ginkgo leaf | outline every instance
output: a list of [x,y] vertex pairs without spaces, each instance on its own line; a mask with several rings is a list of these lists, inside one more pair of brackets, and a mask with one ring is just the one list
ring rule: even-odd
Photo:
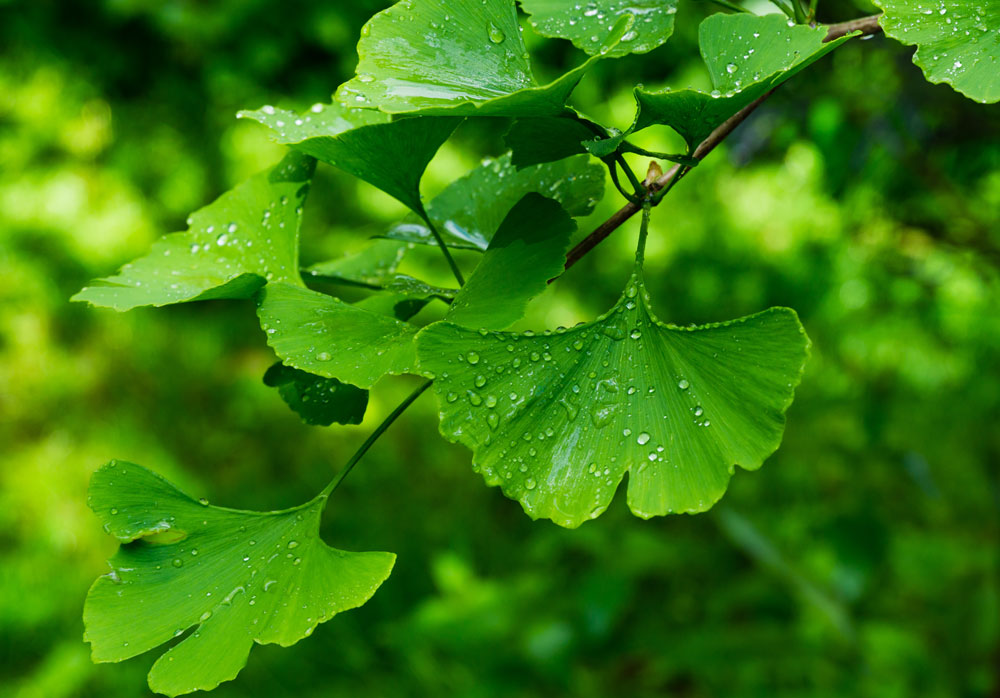
[[188,301],[224,298],[249,298],[269,279],[301,285],[298,269],[298,238],[302,209],[315,164],[314,158],[291,151],[277,166],[250,179],[190,216],[188,232],[169,234],[155,242],[150,253],[124,266],[116,276],[97,280],[71,298],[122,311],[141,306],[160,306]]
[[[435,222],[444,241],[449,247],[478,250],[485,250],[496,231],[512,207],[527,194],[535,192],[559,202],[570,215],[575,217],[588,215],[603,196],[606,173],[600,165],[592,163],[586,155],[519,169],[514,166],[509,153],[499,158],[485,160],[481,165],[451,184],[427,205],[428,217]],[[385,234],[388,238],[430,245],[437,244],[428,228],[421,221],[409,220],[394,227]]]
[[556,201],[532,193],[525,196],[509,213],[497,231],[471,277],[454,298],[445,318],[451,322],[471,328],[504,329],[521,318],[529,301],[545,289],[549,280],[563,272],[566,250],[576,226],[572,218]]
[[112,572],[98,579],[89,591],[84,608],[85,638],[91,645],[94,662],[115,662],[134,657],[195,629],[156,661],[148,677],[151,690],[173,696],[197,690],[209,690],[235,677],[244,666],[253,643],[288,646],[310,635],[317,625],[339,613],[363,605],[390,574],[396,556],[382,552],[353,553],[330,548],[318,536],[326,495],[293,509],[266,513],[220,508],[189,497],[161,477],[138,465],[113,461],[94,473],[87,502],[121,546],[109,561]]
[[332,378],[364,388],[369,388],[385,374],[414,373],[415,355],[414,337],[419,329],[395,318],[305,288],[283,283],[270,283],[261,291],[258,301],[258,315],[268,343],[285,364],[316,375]]
[[304,422],[311,425],[329,426],[334,423],[345,424],[361,424],[368,404],[368,391],[339,381],[337,379],[321,377],[284,365],[279,362],[272,365],[265,373],[263,381],[268,387],[276,387],[280,395],[292,410],[299,414]]
[[305,269],[305,273],[311,277],[364,286],[380,287],[394,276],[398,267],[408,250],[413,248],[411,243],[393,240],[375,240],[372,244],[356,254],[315,264]]
[[677,91],[648,91],[639,86],[634,93],[640,109],[632,132],[657,124],[669,125],[682,136],[692,150],[716,128],[738,111],[816,61],[850,38],[850,35],[826,43],[827,30],[823,28],[788,24],[781,15],[724,14],[718,13],[707,17],[699,27],[700,50],[715,89],[708,93],[688,89]]
[[411,118],[394,120],[388,115],[372,109],[349,108],[339,104],[319,105],[302,115],[268,106],[256,111],[241,111],[238,117],[253,119],[271,128],[277,141],[332,165],[370,183],[396,198],[416,212],[422,211],[419,184],[427,165],[462,120],[458,118]]
[[967,97],[983,103],[995,103],[1000,101],[1000,0],[937,0],[933,2],[906,0],[874,0],[885,11],[879,22],[886,34],[905,44],[918,46],[912,61],[922,69],[927,80],[933,83],[946,83]]
[[691,328],[664,325],[653,316],[641,277],[633,277],[619,302],[598,320],[566,330],[543,333],[478,332],[445,322],[428,325],[417,338],[420,367],[433,380],[440,407],[440,432],[474,451],[474,467],[490,485],[499,485],[506,495],[519,501],[532,518],[546,518],[571,528],[605,511],[625,473],[629,473],[628,506],[642,518],[671,513],[706,511],[721,497],[737,464],[752,471],[780,445],[787,410],[807,357],[809,341],[793,310],[778,307],[739,320]]
[[556,161],[578,154],[582,154],[587,152],[582,143],[595,137],[595,133],[578,120],[562,117],[535,117],[516,120],[504,136],[504,141],[511,150],[511,163],[518,168]]
[[[594,57],[546,86],[539,85],[532,74],[518,19],[514,0],[403,0],[377,14],[364,26],[358,47],[359,61],[356,76],[338,89],[336,99],[351,106],[374,107],[389,113],[409,113],[521,117],[558,115],[584,73],[599,56]],[[635,19],[630,15],[620,19],[601,47],[605,53],[611,51]]]
[[677,0],[593,0],[583,3],[560,0],[521,0],[522,9],[529,14],[529,20],[536,31],[543,36],[569,39],[577,47],[590,54],[598,54],[604,42],[621,16],[629,15],[634,18],[630,28],[621,38],[620,42],[607,52],[607,56],[619,56],[631,53],[646,53],[666,42],[673,33],[674,19],[677,9]]

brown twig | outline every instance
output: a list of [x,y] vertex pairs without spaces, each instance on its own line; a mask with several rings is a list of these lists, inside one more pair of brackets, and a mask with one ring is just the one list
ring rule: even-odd
[[[567,254],[565,269],[569,269],[624,223],[641,210],[640,206],[629,202],[601,224]],[[738,112],[714,130],[694,151],[694,157],[702,159],[712,151],[744,121],[775,91],[771,90]],[[829,42],[859,30],[864,35],[872,35],[882,31],[878,21],[881,15],[875,15],[827,26],[828,32],[823,42]],[[652,181],[647,180],[643,182],[649,192],[654,193],[660,190],[676,177],[678,181],[692,168],[676,165]]]

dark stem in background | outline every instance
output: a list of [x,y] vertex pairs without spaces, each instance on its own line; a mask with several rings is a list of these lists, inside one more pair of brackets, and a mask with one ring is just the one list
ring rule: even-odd
[[[564,269],[568,270],[620,226],[641,210],[641,206],[630,202],[620,209],[573,248],[568,254]],[[772,94],[772,90],[748,105],[717,128],[703,141],[698,145],[693,154],[696,159],[702,159],[712,151]],[[878,21],[881,15],[871,16],[827,26],[828,33],[824,41],[829,42],[859,30],[863,35],[874,35],[882,31]],[[677,165],[652,181],[647,180],[643,183],[648,191],[655,194],[665,187],[674,185],[692,169],[682,165]],[[659,198],[653,197],[658,204]]]

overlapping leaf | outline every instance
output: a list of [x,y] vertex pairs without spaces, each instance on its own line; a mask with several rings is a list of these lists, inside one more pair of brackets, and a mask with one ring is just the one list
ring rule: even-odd
[[[514,166],[509,153],[499,158],[486,160],[483,164],[451,184],[427,205],[428,216],[435,222],[448,247],[485,250],[500,224],[513,206],[527,194],[535,192],[559,202],[572,217],[588,215],[603,195],[605,175],[600,165],[590,164],[587,155],[518,169]],[[425,224],[415,220],[409,220],[392,228],[385,236],[394,239],[432,245],[437,245]]]
[[602,45],[614,28],[615,23],[624,15],[632,16],[633,20],[630,27],[615,46],[608,51],[606,55],[619,56],[631,53],[646,53],[666,42],[673,32],[678,0],[592,0],[585,3],[562,0],[521,0],[522,9],[530,15],[529,19],[535,30],[544,36],[568,39],[577,47],[592,55],[600,53]]
[[653,91],[637,88],[635,94],[640,109],[632,131],[637,131],[655,124],[662,124],[672,127],[683,137],[692,150],[716,128],[738,111],[836,48],[850,36],[825,43],[827,29],[800,25],[789,26],[781,15],[758,16],[742,13],[728,15],[719,13],[706,18],[699,27],[700,49],[715,89],[708,93],[687,89],[674,92],[669,90]]
[[320,377],[276,362],[265,373],[263,380],[266,385],[277,388],[280,395],[292,410],[299,414],[304,422],[311,425],[329,426],[334,423],[345,424],[361,424],[368,404],[368,391],[339,381],[333,378]]
[[155,243],[150,253],[124,266],[116,276],[97,280],[74,296],[73,300],[122,311],[141,306],[160,306],[187,301],[221,298],[248,298],[269,279],[301,285],[298,269],[298,235],[303,205],[316,160],[303,154],[292,152],[270,171],[259,174],[225,194],[208,206],[191,215],[187,232],[166,235]]
[[[518,21],[514,0],[403,0],[374,16],[365,26],[358,46],[359,62],[356,76],[337,90],[337,99],[351,106],[376,107],[384,112],[518,117],[559,115],[569,95],[597,56],[546,86],[539,85],[533,76]],[[630,14],[616,24],[602,47],[608,53],[631,27],[634,18]]]
[[583,154],[587,150],[582,146],[583,141],[592,139],[596,136],[589,128],[578,120],[562,117],[535,117],[516,120],[504,136],[504,141],[511,150],[511,161],[515,167],[521,168],[542,163],[552,162],[578,154]]
[[191,498],[157,475],[135,464],[111,462],[93,475],[88,502],[110,534],[123,544],[110,560],[112,572],[98,579],[89,591],[84,609],[85,633],[96,662],[115,662],[134,657],[195,629],[156,661],[148,677],[152,691],[173,696],[197,690],[210,690],[222,682],[233,679],[244,666],[253,643],[288,646],[311,634],[317,625],[339,613],[363,605],[390,574],[396,556],[382,552],[350,553],[328,547],[319,537],[319,525],[325,497],[286,511],[265,513],[219,508]]
[[379,287],[395,276],[397,268],[408,250],[413,247],[411,243],[393,240],[377,240],[359,253],[312,265],[305,270],[308,275],[344,283]]
[[572,528],[604,511],[625,474],[629,472],[628,505],[638,517],[708,510],[723,494],[736,464],[752,471],[780,445],[785,416],[807,356],[808,340],[794,312],[780,307],[730,322],[691,328],[664,325],[651,313],[641,278],[633,278],[615,308],[591,323],[543,335],[475,331],[444,322],[430,325],[417,337],[420,368],[435,377],[434,388],[439,400],[442,435],[474,450],[474,466],[490,485],[499,485],[507,496],[518,500],[529,515]]
[[414,373],[415,355],[414,339],[417,328],[393,317],[301,287],[283,283],[271,283],[261,291],[258,303],[258,315],[268,343],[285,364],[319,376],[332,378],[364,388],[369,388],[385,374]]
[[1000,101],[1000,0],[938,0],[934,2],[907,0],[874,0],[885,11],[880,23],[886,34],[905,44],[918,46],[912,61],[923,70],[927,80],[933,83],[947,83],[966,96],[983,103],[995,103]]
[[446,320],[471,328],[504,329],[522,317],[528,302],[546,288],[547,281],[563,272],[565,252],[576,226],[566,211],[554,200],[532,193],[525,196],[509,213],[492,239],[474,273],[452,302],[446,316]]
[[272,129],[277,141],[337,167],[383,190],[417,212],[422,211],[419,184],[428,163],[462,120],[455,118],[414,118],[394,120],[386,114],[370,109],[349,108],[339,104],[319,105],[302,115],[268,106],[259,110],[240,112],[239,117],[254,119]]

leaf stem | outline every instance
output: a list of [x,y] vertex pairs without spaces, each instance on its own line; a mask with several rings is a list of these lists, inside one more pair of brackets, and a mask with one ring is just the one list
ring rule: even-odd
[[641,271],[644,262],[644,258],[652,207],[653,204],[651,198],[647,196],[642,205],[642,216],[636,254],[636,268]]
[[460,286],[464,286],[465,283],[464,278],[459,268],[447,247],[436,227],[424,210],[417,213],[419,213],[430,231],[441,250],[455,278]]
[[[564,268],[569,269],[595,248],[600,243],[641,209],[640,205],[629,202],[597,227],[568,253]],[[693,152],[692,156],[701,160],[713,150],[760,106],[773,92],[772,90],[759,98],[733,116],[714,130]],[[882,31],[879,21],[881,14],[879,14],[827,26],[827,34],[824,41],[829,42],[855,32],[860,32],[864,35],[874,35]],[[691,169],[677,165],[670,170],[654,180],[647,179],[643,184],[650,192],[658,192],[668,185],[672,187],[678,181]]]
[[420,386],[397,406],[369,436],[338,474],[324,489],[317,497],[317,499],[329,497],[347,476],[355,466],[374,444],[406,409],[434,382],[429,379]]
[[735,12],[744,13],[751,13],[751,11],[728,0],[709,0],[712,2],[724,8],[731,10]]

